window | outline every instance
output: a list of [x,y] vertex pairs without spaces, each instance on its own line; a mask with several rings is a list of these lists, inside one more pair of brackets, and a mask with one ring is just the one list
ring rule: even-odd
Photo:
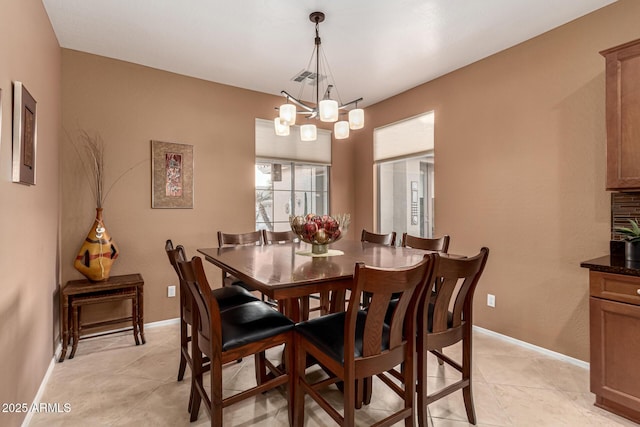
[[308,142],[300,141],[299,126],[292,126],[290,136],[275,136],[272,120],[255,119],[255,139],[256,153],[255,176],[256,205],[255,209],[256,221],[256,230],[265,229],[273,231],[283,231],[290,230],[289,217],[311,213],[322,215],[329,213],[329,177],[331,157],[331,131],[318,129],[318,141]]
[[376,165],[377,185],[377,232],[384,233],[395,231],[400,235],[405,232],[419,237],[432,237],[434,229],[434,113],[431,112],[380,128],[374,130],[374,160]]
[[256,207],[256,230],[265,229],[273,231],[285,231],[290,229],[289,220],[290,215],[305,215],[309,213],[328,214],[329,210],[329,166],[286,161],[263,159],[257,159],[255,169]]

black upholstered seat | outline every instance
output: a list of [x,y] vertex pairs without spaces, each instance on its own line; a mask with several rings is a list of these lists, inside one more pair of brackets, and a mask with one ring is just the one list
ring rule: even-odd
[[212,290],[212,294],[217,300],[220,310],[224,311],[239,305],[260,300],[245,289],[239,286],[225,286],[227,287],[217,288]]
[[[180,277],[193,296],[194,336],[192,342],[193,365],[192,386],[189,406],[190,420],[195,421],[198,416],[200,405],[204,401],[205,407],[211,418],[211,426],[223,426],[223,408],[276,387],[287,385],[289,403],[293,400],[294,378],[290,371],[294,363],[293,356],[294,324],[290,319],[258,299],[221,309],[219,300],[214,294],[227,297],[225,301],[242,300],[248,297],[242,291],[226,291],[229,287],[214,291],[210,288],[200,257],[195,257],[190,261],[178,261]],[[222,383],[222,364],[250,355],[255,355],[256,385],[223,398]],[[275,366],[265,357],[265,350],[284,346],[284,367]],[[210,371],[209,380],[210,386],[208,391],[204,385],[204,372]],[[289,406],[289,421],[293,421],[293,405]],[[211,362],[205,365],[203,355]]]
[[[414,413],[414,398],[416,382],[413,359],[416,335],[416,321],[417,308],[420,298],[431,278],[434,256],[426,255],[417,265],[401,268],[384,268],[368,267],[361,263],[356,264],[350,300],[347,311],[326,315],[296,324],[295,332],[295,378],[295,397],[294,426],[302,427],[306,421],[304,416],[305,396],[309,396],[337,423],[344,426],[355,426],[355,409],[360,408],[363,395],[369,395],[372,375],[380,375],[400,364],[405,366],[401,385],[384,376],[383,383],[400,396],[403,402],[398,411],[379,421],[375,425],[392,425],[404,419],[406,425],[413,425]],[[338,382],[343,384],[343,412],[339,412],[318,390]],[[319,380],[305,374],[308,360],[315,360],[330,377]],[[385,324],[384,319],[393,293],[400,295],[389,324]],[[367,310],[360,309],[359,301],[364,292],[370,293],[371,297]]]
[[[340,312],[323,316],[312,321],[301,322],[296,325],[296,332],[304,336],[307,340],[315,345],[332,358],[340,363],[344,363],[344,334],[345,312]],[[365,327],[366,315],[366,311],[360,311],[357,315],[355,331],[355,349],[354,354],[355,358],[359,358],[363,356],[363,336]],[[385,351],[389,349],[389,326],[383,325],[382,336],[381,351]]]
[[225,310],[221,310],[220,317],[222,333],[222,351],[227,351],[246,344],[266,339],[293,329],[294,323],[288,318],[272,308],[268,305],[256,299],[256,302],[250,302],[232,307]]
[[[187,364],[193,371],[193,362],[191,354],[188,347],[188,343],[192,340],[192,336],[189,331],[189,326],[194,327],[193,312],[196,308],[194,304],[191,292],[181,278],[179,272],[177,262],[186,260],[185,248],[181,245],[175,247],[170,239],[165,242],[165,248],[168,258],[178,277],[180,284],[180,336],[181,340],[180,349],[180,359],[178,375],[178,381],[183,380]],[[212,290],[213,295],[217,301],[221,311],[237,305],[259,300],[248,291],[238,286],[228,286],[223,288]]]

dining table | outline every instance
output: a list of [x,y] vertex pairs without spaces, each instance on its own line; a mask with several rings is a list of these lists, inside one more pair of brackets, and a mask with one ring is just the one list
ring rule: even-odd
[[214,248],[201,248],[196,250],[208,261],[259,291],[269,298],[279,301],[283,306],[285,314],[295,321],[303,320],[301,304],[312,294],[331,295],[328,310],[332,312],[344,310],[346,293],[351,288],[356,264],[360,262],[368,266],[387,268],[399,268],[418,264],[428,251],[410,248],[390,246],[344,239],[331,244],[329,252],[320,256],[315,256],[311,253],[312,245],[302,242],[265,245],[255,245]]

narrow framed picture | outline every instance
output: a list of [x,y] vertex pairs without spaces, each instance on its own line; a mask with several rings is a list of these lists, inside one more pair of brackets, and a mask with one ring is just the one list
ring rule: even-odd
[[13,182],[29,185],[35,185],[36,181],[36,158],[37,136],[36,105],[35,100],[21,82],[15,81],[13,85],[13,154],[12,177]]
[[193,208],[193,145],[163,142],[151,140],[152,172],[152,208],[180,208],[189,209]]

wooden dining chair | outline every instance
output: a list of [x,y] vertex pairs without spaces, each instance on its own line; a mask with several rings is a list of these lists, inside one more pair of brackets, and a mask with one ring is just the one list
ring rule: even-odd
[[361,240],[363,242],[367,242],[385,245],[390,246],[395,246],[396,240],[396,232],[392,232],[387,234],[379,234],[367,231],[368,230],[362,229]]
[[[382,373],[401,363],[405,365],[403,381],[401,387],[385,378],[384,382],[404,400],[401,409],[375,424],[382,426],[391,425],[405,418],[405,425],[413,425],[415,413],[414,409],[415,377],[413,358],[415,347],[417,306],[432,272],[434,255],[427,254],[419,264],[405,268],[385,269],[365,266],[361,263],[356,263],[352,291],[356,297],[366,291],[372,294],[371,303],[367,310],[360,310],[359,298],[351,298],[346,312],[335,313],[296,324],[296,346],[294,427],[304,425],[304,407],[305,393],[311,397],[340,425],[353,427],[357,400],[361,394],[362,380],[377,374]],[[343,385],[343,416],[318,392],[322,388],[341,381]],[[315,383],[308,382],[305,371],[309,357],[319,363],[331,377]],[[385,324],[384,319],[393,293],[400,294],[389,323]]]
[[[405,232],[402,236],[402,247],[408,247],[423,250],[436,251],[442,253],[447,253],[450,241],[450,235],[445,235],[439,238],[426,238],[410,235]],[[432,298],[435,298],[438,284],[434,283],[432,290]],[[441,366],[444,362],[439,358],[438,362]]]
[[[469,423],[476,424],[476,419],[472,391],[472,314],[474,293],[487,261],[489,249],[483,246],[478,255],[468,258],[451,258],[437,255],[435,262],[433,276],[438,283],[438,290],[435,299],[425,292],[418,310],[417,365],[418,418],[420,426],[427,426],[427,405],[462,388],[465,407]],[[427,394],[427,355],[429,351],[461,373],[461,379],[431,394]],[[457,362],[442,353],[441,349],[450,346],[462,340],[462,363]]]
[[[366,242],[384,245],[389,246],[395,246],[396,240],[396,231],[386,234],[379,234],[367,231],[363,228],[361,236],[361,242]],[[361,303],[363,307],[367,307],[369,303],[370,295],[365,292],[362,296],[362,301]]]
[[262,230],[263,236],[263,240],[264,244],[289,243],[301,241],[298,237],[292,230],[286,231],[279,231]]
[[[194,365],[192,387],[193,398],[190,405],[191,421],[196,421],[202,400],[211,420],[211,426],[223,426],[223,408],[282,385],[286,385],[288,390],[288,401],[293,402],[294,376],[290,373],[293,362],[294,322],[262,301],[252,301],[223,311],[212,293],[204,271],[202,260],[196,256],[190,261],[179,261],[178,266],[183,279],[194,297],[195,304],[194,315],[197,333],[197,340],[192,341],[192,349]],[[255,354],[256,360],[256,385],[244,391],[223,398],[222,381],[222,364]],[[276,367],[264,358],[265,350],[284,345],[284,368]],[[210,359],[210,395],[207,394],[203,379],[204,370],[202,360],[203,354]],[[289,421],[293,420],[293,406],[289,404]]]
[[[165,244],[165,250],[169,259],[170,263],[176,272],[179,282],[180,316],[180,358],[178,375],[177,380],[182,382],[187,364],[188,364],[193,373],[193,360],[190,353],[188,344],[192,340],[194,327],[193,318],[194,303],[192,294],[180,276],[178,265],[178,261],[186,261],[185,251],[183,246],[179,245],[174,248],[173,244],[171,240],[167,240]],[[222,287],[211,291],[213,296],[217,299],[220,309],[223,310],[244,303],[259,300],[243,288],[235,286]]]
[[435,251],[442,253],[447,253],[449,245],[450,239],[450,235],[445,235],[439,238],[424,238],[410,235],[405,232],[402,236],[402,247],[406,247],[424,250]]
[[[259,246],[264,244],[263,234],[261,230],[244,233],[226,233],[219,231],[217,233],[219,248],[238,246],[247,246],[254,245]],[[222,273],[222,280],[223,286],[233,285],[240,286],[252,292],[257,290],[254,287],[242,281],[234,276],[223,270]],[[265,302],[265,297],[262,293],[261,299]]]

